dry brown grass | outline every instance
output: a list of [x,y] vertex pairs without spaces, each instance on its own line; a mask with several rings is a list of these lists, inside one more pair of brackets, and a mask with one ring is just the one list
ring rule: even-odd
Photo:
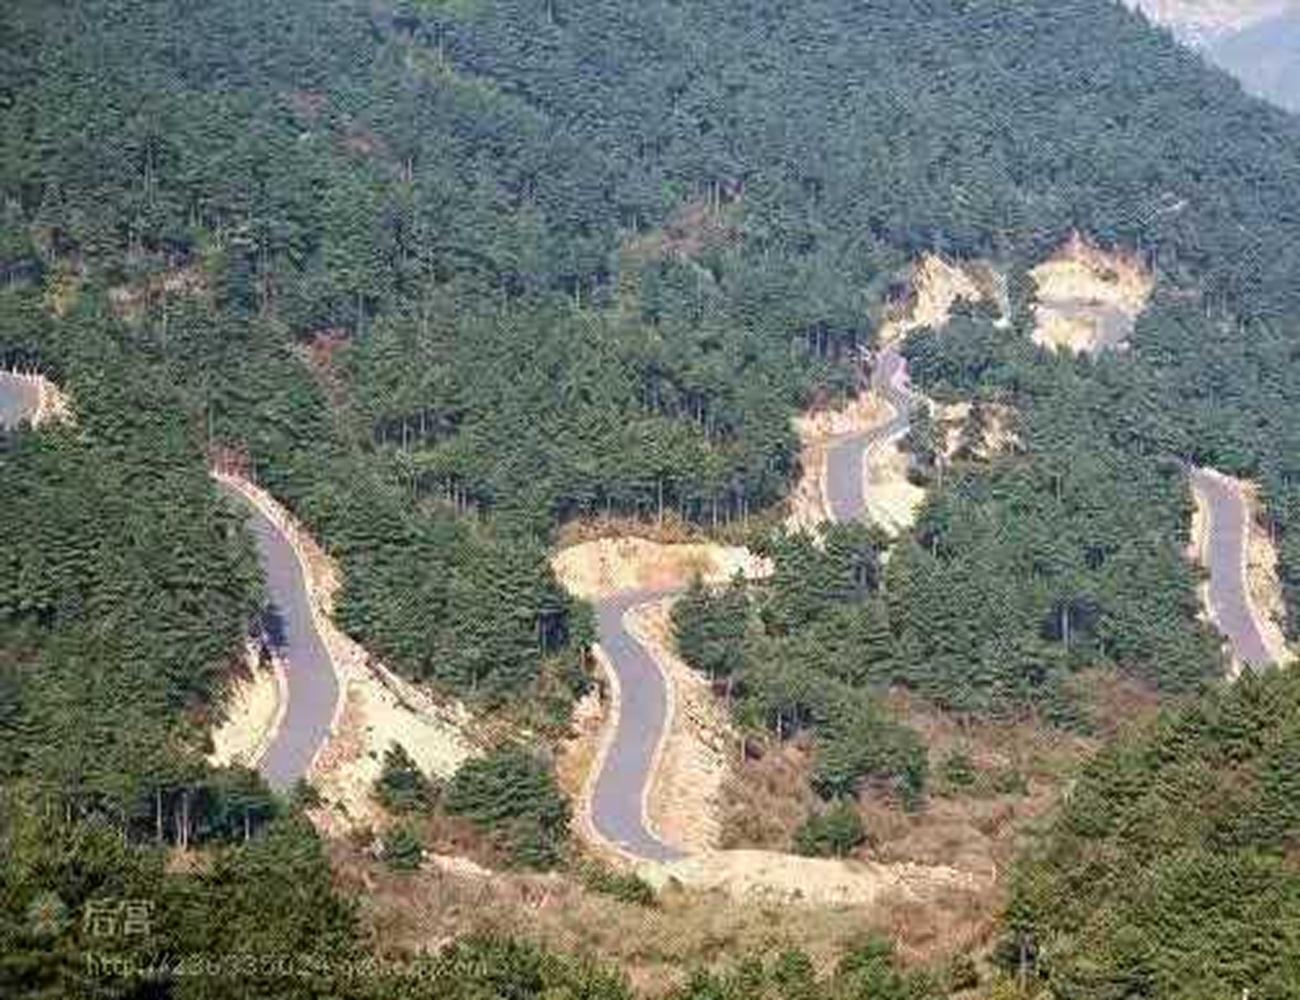
[[742,765],[738,765],[723,786],[721,802],[721,846],[728,848],[752,847],[773,850],[789,850],[794,833],[816,806],[818,800],[808,784],[813,762],[812,750],[808,739],[798,739],[782,746],[755,748]]
[[883,898],[873,906],[798,907],[752,899],[734,900],[720,894],[667,886],[653,909],[632,905],[586,890],[574,878],[563,875],[455,872],[433,862],[411,875],[392,873],[357,845],[339,839],[330,845],[337,878],[361,900],[361,919],[381,950],[390,956],[435,947],[465,933],[501,933],[528,939],[567,953],[594,954],[625,969],[636,989],[654,997],[681,983],[691,968],[727,966],[739,956],[795,946],[807,951],[819,968],[826,969],[868,932],[886,933],[897,941],[902,959],[910,964],[944,959],[959,950],[965,938],[953,930],[966,920],[970,902],[962,895],[947,896],[940,905],[919,906],[902,895]]
[[[1102,740],[1152,718],[1161,703],[1154,691],[1109,672],[1092,671],[1077,678],[1076,687],[1097,718],[1100,732],[1091,738],[1064,732],[1031,720],[999,721],[976,720],[940,711],[906,692],[894,691],[887,698],[891,712],[918,731],[928,747],[932,770],[931,794],[922,810],[905,813],[895,795],[883,787],[866,787],[857,804],[870,840],[858,853],[858,860],[892,866],[947,867],[976,876],[983,891],[894,900],[888,908],[891,933],[900,934],[917,953],[935,954],[937,943],[923,944],[923,928],[935,928],[942,919],[946,945],[979,950],[991,942],[1005,898],[1007,871],[1026,840],[1051,816],[1074,775]],[[819,804],[808,784],[814,754],[808,741],[797,740],[780,747],[768,747],[736,768],[722,793],[723,844],[730,848],[754,847],[788,851],[795,830]],[[965,755],[974,771],[969,786],[948,781],[945,764],[955,754]]]

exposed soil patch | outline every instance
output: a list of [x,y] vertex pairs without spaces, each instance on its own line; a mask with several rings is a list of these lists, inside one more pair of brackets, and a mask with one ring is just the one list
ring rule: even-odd
[[673,881],[693,890],[720,893],[733,899],[789,905],[883,907],[907,903],[953,909],[989,889],[989,880],[951,866],[816,858],[759,850],[732,850],[702,854],[667,863],[647,863],[638,870],[653,885],[663,886]]
[[715,697],[707,680],[672,654],[671,598],[633,609],[626,618],[630,633],[649,650],[665,674],[673,694],[674,709],[647,801],[650,822],[662,839],[691,852],[719,847],[720,836],[719,805],[722,789],[729,775],[729,763],[738,755],[738,738],[732,728],[724,705]]
[[108,298],[110,309],[117,317],[125,319],[137,319],[150,306],[163,301],[169,297],[202,297],[209,294],[207,279],[201,268],[196,265],[178,268],[173,268],[132,284],[116,286],[108,290]]
[[15,400],[0,408],[0,425],[26,423],[33,428],[56,422],[75,424],[74,412],[70,398],[53,382],[39,372],[15,370],[0,370],[0,377],[11,383]]
[[474,750],[469,713],[459,703],[439,701],[393,673],[335,626],[331,617],[341,577],[337,566],[295,520],[265,491],[244,479],[218,472],[213,475],[248,498],[287,536],[304,569],[314,622],[334,666],[342,693],[341,704],[329,737],[314,761],[308,778],[323,796],[325,805],[313,813],[313,819],[324,832],[338,834],[357,827],[375,824],[383,818],[370,793],[380,772],[384,753],[394,741],[402,745],[423,771],[446,779]]
[[[343,886],[359,899],[360,919],[380,948],[395,956],[435,948],[466,932],[496,932],[535,941],[566,953],[595,954],[625,970],[638,993],[657,997],[682,984],[693,967],[730,967],[736,956],[799,947],[807,952],[820,972],[830,969],[843,954],[872,932],[893,937],[906,964],[940,960],[958,952],[962,941],[952,933],[970,899],[965,891],[939,891],[940,905],[918,903],[917,897],[935,892],[901,871],[877,880],[872,905],[817,905],[805,894],[805,905],[790,906],[784,897],[741,896],[666,883],[654,908],[628,904],[585,890],[573,877],[485,871],[441,858],[429,858],[421,871],[409,875],[390,872],[363,851],[339,840],[332,845],[334,868]],[[776,878],[788,884],[803,882],[807,869],[822,870],[824,863],[778,855],[762,855]],[[863,877],[872,866],[841,865]]]
[[898,441],[878,443],[869,448],[865,456],[865,474],[864,501],[868,518],[893,535],[898,535],[912,526],[927,492],[909,479],[910,458]]
[[[1022,444],[1014,428],[1016,415],[1012,408],[1004,404],[984,402],[980,404],[983,413],[984,425],[982,439],[973,445],[970,456],[986,462],[999,454],[1019,450]],[[938,428],[941,452],[945,460],[950,462],[956,458],[970,437],[969,430],[974,408],[970,402],[943,404],[931,402],[931,411]]]
[[1146,307],[1155,286],[1155,278],[1133,255],[1100,249],[1076,232],[1055,255],[1028,273],[1037,287],[1033,341],[1042,346],[1082,353],[1094,353],[1107,348],[1122,348],[1126,346],[1137,318]]
[[592,600],[620,592],[644,589],[663,590],[686,587],[697,574],[707,582],[722,582],[730,579],[738,570],[751,579],[771,575],[771,563],[746,549],[709,543],[666,544],[637,537],[616,537],[584,542],[559,551],[551,561],[558,579],[568,591],[578,597]]
[[244,667],[232,685],[223,722],[212,730],[213,750],[208,759],[216,766],[236,764],[255,769],[274,737],[283,718],[286,705],[287,689],[283,663],[273,656],[268,665],[262,665],[259,644],[251,640],[246,644]]
[[1246,581],[1248,596],[1257,614],[1261,634],[1276,663],[1283,664],[1291,662],[1294,658],[1287,645],[1283,629],[1286,613],[1278,571],[1278,555],[1277,548],[1264,525],[1258,484],[1246,481],[1242,487],[1248,513]]
[[953,306],[961,299],[975,305],[986,300],[998,305],[1004,317],[1006,312],[1005,280],[986,262],[953,264],[934,254],[926,254],[913,268],[902,296],[889,305],[878,335],[880,344],[889,344],[902,339],[911,331],[923,328],[940,329],[948,324]]

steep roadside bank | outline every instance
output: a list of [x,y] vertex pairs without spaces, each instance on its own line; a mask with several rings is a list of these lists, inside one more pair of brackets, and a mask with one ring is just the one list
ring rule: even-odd
[[[300,735],[290,730],[295,695],[291,686],[285,720],[275,741],[286,741],[275,780],[283,780],[307,761],[304,775],[320,792],[324,805],[313,812],[313,819],[325,832],[340,833],[376,822],[380,816],[370,794],[386,750],[397,741],[425,772],[448,778],[474,750],[468,713],[458,703],[443,704],[391,672],[335,626],[332,619],[334,599],[340,580],[337,568],[303,528],[266,492],[241,477],[217,470],[212,473],[219,485],[256,511],[251,526],[260,548],[266,537],[279,569],[267,575],[268,589],[277,605],[289,601],[300,622],[309,625],[316,642],[304,645],[312,658],[299,680],[314,685],[306,694]],[[323,737],[320,728],[325,716],[326,692],[335,691]],[[325,670],[319,666],[319,656],[325,657]]]
[[285,660],[287,687],[282,721],[273,733],[259,761],[259,768],[272,788],[285,791],[307,775],[332,730],[340,705],[340,682],[326,646],[316,628],[303,564],[285,534],[271,519],[261,505],[251,501],[245,491],[227,479],[217,479],[222,490],[249,511],[248,525],[257,547],[269,599],[266,633],[271,646]]

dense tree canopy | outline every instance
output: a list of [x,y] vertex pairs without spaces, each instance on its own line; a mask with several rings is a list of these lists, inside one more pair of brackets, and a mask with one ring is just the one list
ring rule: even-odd
[[[919,792],[925,756],[910,733],[881,715],[870,688],[898,680],[963,711],[1034,705],[1073,716],[1063,681],[1085,662],[1115,662],[1168,689],[1191,688],[1217,669],[1211,641],[1193,619],[1191,580],[1178,552],[1187,511],[1178,459],[1261,478],[1292,612],[1300,598],[1300,484],[1295,363],[1300,295],[1300,128],[1109,0],[889,0],[650,0],[644,3],[315,0],[14,0],[0,10],[0,359],[40,366],[75,398],[78,424],[5,436],[0,467],[0,778],[26,802],[0,833],[5,982],[55,993],[66,970],[18,931],[45,873],[73,853],[101,880],[177,894],[174,944],[231,949],[234,932],[347,954],[354,934],[310,834],[248,774],[203,764],[204,736],[260,602],[251,546],[204,473],[213,456],[242,465],[306,523],[343,565],[342,626],[408,676],[475,698],[500,701],[535,690],[548,675],[575,679],[587,619],[558,589],[544,551],[561,520],[596,512],[727,525],[781,500],[798,465],[790,414],[855,384],[849,360],[873,336],[872,308],[902,266],[922,251],[993,258],[1010,273],[1017,325],[999,335],[974,318],[945,340],[922,334],[909,350],[922,383],[1017,406],[1027,453],[1007,462],[963,460],[934,488],[918,527],[881,566],[878,542],[853,528],[818,551],[805,538],[780,541],[778,577],[757,598],[728,596],[720,628],[698,621],[689,654],[722,679],[755,729],[816,725],[822,790],[839,795],[868,773]],[[1160,289],[1126,357],[1079,363],[1034,355],[1025,338],[1024,270],[1076,228],[1137,252],[1160,273]],[[625,996],[618,977],[511,944],[477,942],[440,956],[430,995]],[[692,983],[687,996],[924,994],[875,955],[823,983],[800,957]],[[1278,884],[1285,815],[1270,808],[1250,854],[1202,866],[1193,844],[1187,884]],[[554,850],[562,804],[536,770],[486,767],[465,811],[519,786],[547,818],[536,844]],[[200,844],[220,857],[200,880],[163,872],[163,850]],[[1098,930],[1097,947],[1159,985],[1166,966]],[[159,990],[219,996],[229,983],[205,979]],[[1207,971],[1206,990],[1266,983]],[[1081,982],[1063,944],[1055,982]],[[59,886],[71,906],[97,887]],[[347,991],[297,984],[301,996]]]

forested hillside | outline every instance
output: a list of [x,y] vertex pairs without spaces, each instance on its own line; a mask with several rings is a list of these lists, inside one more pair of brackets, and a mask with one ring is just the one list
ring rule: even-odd
[[1264,998],[1293,997],[1300,979],[1300,877],[1296,872],[1297,764],[1300,759],[1300,678],[1289,673],[1245,678],[1238,685],[1160,723],[1152,732],[1108,749],[1090,764],[1040,851],[1026,861],[1019,873],[1003,955],[1007,967],[1043,984],[1062,1000],[1102,995],[1188,998],[1241,993]]
[[[28,919],[47,891],[76,914],[89,900],[151,894],[168,912],[170,952],[284,946],[347,957],[363,950],[309,830],[248,773],[207,768],[203,742],[260,604],[251,547],[205,473],[214,458],[245,468],[302,519],[343,566],[340,624],[402,673],[480,702],[503,703],[558,677],[576,690],[586,621],[552,579],[544,554],[558,524],[596,512],[657,520],[672,512],[712,531],[780,503],[798,466],[791,414],[854,386],[850,360],[874,335],[873,306],[919,252],[990,257],[1010,273],[1017,324],[996,337],[981,319],[908,347],[921,383],[1018,407],[1027,454],[962,466],[934,492],[916,531],[901,541],[880,592],[876,539],[851,538],[826,561],[787,539],[781,577],[758,608],[747,701],[759,723],[828,722],[827,791],[840,792],[873,767],[916,789],[924,772],[911,734],[881,720],[860,688],[899,682],[964,712],[1039,707],[1073,721],[1065,680],[1076,667],[1108,661],[1168,689],[1190,689],[1219,669],[1178,554],[1186,510],[1178,458],[1260,478],[1280,543],[1290,609],[1300,601],[1300,380],[1300,127],[1108,0],[890,0],[653,0],[635,5],[564,0],[230,0],[13,0],[0,11],[0,361],[37,365],[76,400],[77,425],[15,432],[0,454],[0,773],[15,805],[0,812],[0,986],[55,996],[81,967],[75,939],[53,954]],[[1126,357],[1095,362],[1042,357],[1027,346],[1024,272],[1076,229],[1135,251],[1160,273],[1160,290]],[[446,959],[427,996],[486,995],[501,984],[457,976],[482,954],[508,968],[516,995],[621,996],[618,977],[548,957],[477,944]],[[691,996],[745,995],[747,974],[772,993],[815,989],[804,961],[697,983]],[[241,995],[237,981],[163,979],[157,995]],[[904,991],[877,954],[824,986],[851,995],[866,972]],[[166,868],[164,852],[189,846],[212,854],[200,877]],[[346,994],[328,975],[284,995]],[[873,652],[844,649],[841,625]],[[141,995],[115,980],[106,995]]]

